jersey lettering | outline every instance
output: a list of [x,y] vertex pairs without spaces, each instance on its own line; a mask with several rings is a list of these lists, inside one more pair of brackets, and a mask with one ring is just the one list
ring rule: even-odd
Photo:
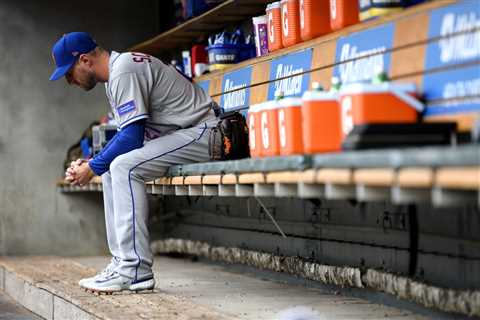
[[134,58],[132,58],[134,62],[141,63],[147,61],[150,63],[151,61],[152,63],[151,57],[150,55],[139,53],[131,53],[133,57]]

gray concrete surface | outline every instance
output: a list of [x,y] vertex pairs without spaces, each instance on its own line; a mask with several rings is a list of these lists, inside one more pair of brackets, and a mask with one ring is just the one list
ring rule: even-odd
[[27,257],[0,257],[0,268],[5,270],[4,275],[6,279],[4,291],[17,302],[47,320],[91,320],[95,319],[110,320],[146,320],[192,320],[196,319],[209,320],[216,320],[239,319],[233,315],[222,312],[210,307],[194,303],[185,297],[174,295],[158,290],[148,291],[137,294],[132,292],[122,292],[109,295],[100,295],[87,292],[78,286],[78,279],[95,275],[95,269],[81,264],[71,259],[57,256],[29,256]]
[[[212,307],[222,312],[235,315],[242,320],[286,320],[367,319],[429,319],[411,312],[370,302],[366,300],[343,295],[339,293],[335,294],[316,288],[307,288],[301,285],[274,281],[239,272],[232,272],[224,266],[201,262],[193,262],[187,259],[177,259],[161,256],[155,258],[154,270],[158,290],[165,293],[184,297],[191,300],[197,304]],[[107,257],[89,257],[74,259],[85,266],[101,269],[109,262]],[[310,317],[301,318],[299,314],[310,314]]]
[[55,313],[54,319],[58,319],[81,320],[95,320],[97,319],[93,316],[80,309],[71,303],[57,296],[53,296],[53,309]]
[[17,274],[8,271],[4,271],[4,280],[5,278],[4,292],[8,294],[14,301],[44,319],[53,319],[53,298],[52,294],[44,290],[34,286],[18,278]]
[[107,49],[121,50],[156,34],[158,1],[149,0],[131,1],[124,0],[88,1],[77,2],[71,1],[1,0],[0,5],[0,137],[0,181],[0,254],[50,254],[73,255],[104,253],[106,248],[101,194],[65,195],[56,191],[55,182],[63,173],[63,162],[67,148],[76,142],[89,123],[107,112],[108,104],[102,85],[89,92],[67,86],[63,79],[56,82],[47,81],[53,69],[50,50],[53,43],[65,32],[85,30],[89,32]]
[[9,297],[0,290],[0,320],[40,320],[41,318],[30,312],[16,303]]

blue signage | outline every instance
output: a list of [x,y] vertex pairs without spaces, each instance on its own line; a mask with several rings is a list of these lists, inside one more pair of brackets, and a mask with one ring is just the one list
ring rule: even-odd
[[[480,77],[480,65],[468,66],[470,67],[458,68],[447,71],[428,74],[424,75],[424,87],[425,97],[427,101],[435,100],[440,103],[429,104],[425,111],[425,115],[430,115],[450,113],[465,112],[480,110]],[[476,104],[467,98],[469,97],[476,97]]]
[[427,100],[456,99],[456,98],[473,97],[473,96],[480,97],[480,65],[474,65],[461,68],[457,68],[444,72],[438,72],[425,75],[425,96]]
[[[478,1],[463,1],[459,3],[431,11],[428,37],[433,38],[439,37],[441,39],[428,44],[426,53],[425,66],[426,73],[424,77],[423,91],[427,100],[441,100],[427,108],[425,114],[431,115],[464,112],[480,110],[480,104],[478,98],[480,94],[480,68],[479,64],[468,65],[468,63],[476,61],[480,59],[480,21],[480,6]],[[442,71],[436,71],[437,68],[453,67]],[[451,66],[462,65],[457,67]]]
[[[300,96],[308,89],[310,78],[310,73],[300,74],[311,69],[312,53],[312,49],[307,49],[302,51],[277,58],[279,59],[272,60],[270,67],[270,81],[268,89],[268,100],[273,100],[275,97],[275,93],[277,90],[282,92],[284,96]],[[285,78],[280,80],[274,81],[275,79]],[[295,74],[299,74],[296,77]]]
[[424,113],[425,117],[459,113],[478,112],[480,109],[480,99],[467,99],[460,102],[456,101],[446,101],[442,103],[435,103],[430,105],[429,104]]
[[333,71],[334,76],[339,77],[340,81],[344,84],[370,81],[375,76],[375,72],[383,71],[388,73],[390,68],[391,54],[385,51],[392,48],[393,43],[394,27],[393,22],[379,27],[378,27],[355,33],[351,35],[339,38],[336,45],[336,64]]
[[210,80],[202,80],[204,81],[200,81],[195,84],[199,85],[205,92],[205,93],[209,94],[209,90]]
[[[457,4],[433,10],[430,15],[430,20],[428,36],[429,39],[439,37],[443,39],[430,43],[427,47],[426,69],[431,69],[437,67],[452,65],[473,61],[480,58],[480,42],[479,38],[480,14],[480,3],[477,1],[463,1]],[[478,31],[468,32],[475,29]],[[457,35],[451,35],[458,33]]]
[[222,85],[222,93],[220,104],[224,111],[238,110],[241,109],[248,108],[249,104],[252,67],[247,67],[228,73],[223,76]]

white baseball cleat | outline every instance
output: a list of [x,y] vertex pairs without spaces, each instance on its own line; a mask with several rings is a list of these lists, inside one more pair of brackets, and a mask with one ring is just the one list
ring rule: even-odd
[[153,290],[155,285],[155,281],[153,275],[148,278],[135,281],[132,279],[121,275],[114,271],[112,273],[106,274],[95,279],[90,281],[84,282],[82,286],[88,291],[91,291],[97,293],[103,293],[108,294],[125,290],[135,291],[136,292],[146,290]]
[[88,282],[104,276],[109,274],[114,271],[116,267],[118,264],[117,260],[114,258],[112,258],[110,263],[100,272],[96,275],[92,277],[80,279],[78,283],[80,287],[85,287],[84,285]]

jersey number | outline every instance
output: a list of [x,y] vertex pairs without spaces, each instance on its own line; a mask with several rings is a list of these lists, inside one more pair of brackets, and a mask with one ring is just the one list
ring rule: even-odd
[[139,63],[144,62],[146,61],[151,62],[151,56],[146,54],[136,53],[131,53],[133,57],[133,61]]

